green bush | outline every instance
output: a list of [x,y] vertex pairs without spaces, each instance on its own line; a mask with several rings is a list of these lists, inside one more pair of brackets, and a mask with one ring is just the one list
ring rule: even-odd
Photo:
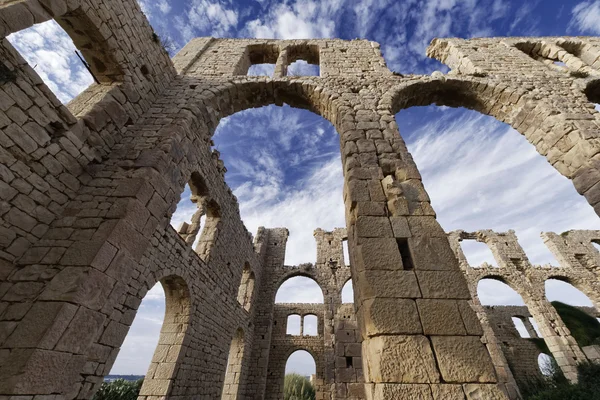
[[575,307],[556,301],[551,303],[558,313],[561,319],[569,330],[581,348],[582,347],[594,344],[600,344],[600,322],[595,318],[583,311]]
[[286,374],[284,381],[284,400],[315,400],[315,389],[307,378],[298,374]]
[[143,382],[143,378],[135,381],[129,381],[122,379],[117,379],[111,382],[104,382],[94,396],[92,400],[136,400]]
[[600,400],[600,364],[586,362],[578,365],[578,384],[570,384],[564,377],[556,366],[552,375],[536,382],[530,382],[522,388],[522,393],[526,400]]

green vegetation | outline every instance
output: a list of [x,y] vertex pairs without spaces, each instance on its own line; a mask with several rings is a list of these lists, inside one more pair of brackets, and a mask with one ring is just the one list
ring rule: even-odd
[[562,374],[555,363],[553,367],[553,372],[550,376],[535,382],[531,382],[521,387],[522,394],[526,400],[600,400],[600,365],[589,362],[579,364],[578,369],[579,382],[576,384],[570,384]]
[[315,400],[315,389],[307,378],[298,374],[286,374],[284,382],[284,400]]
[[136,400],[143,382],[143,378],[136,381],[129,381],[122,379],[117,379],[111,382],[104,382],[93,398],[93,400]]
[[551,303],[557,311],[560,317],[580,347],[596,344],[600,344],[600,322],[595,318],[582,311],[575,307],[556,301]]

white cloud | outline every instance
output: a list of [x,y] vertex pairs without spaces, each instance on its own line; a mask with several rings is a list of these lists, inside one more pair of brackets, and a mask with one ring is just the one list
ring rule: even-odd
[[[407,144],[422,174],[424,184],[429,194],[440,223],[446,231],[461,229],[468,231],[491,229],[498,232],[514,229],[530,261],[535,264],[558,264],[539,236],[542,231],[561,232],[572,229],[600,229],[600,223],[593,210],[575,190],[571,182],[559,174],[518,132],[492,118],[473,112],[463,112],[454,110],[443,113],[433,121],[408,134]],[[500,304],[508,299],[510,303],[521,302],[512,293],[505,293],[497,282],[483,284],[480,288],[482,303],[486,298],[487,304]],[[480,250],[473,253],[473,267],[491,258]],[[469,242],[463,242],[463,249],[469,258]],[[399,112],[398,119],[406,118],[408,111]],[[560,287],[558,293],[566,294]]]
[[68,35],[53,19],[9,35],[8,39],[11,43],[48,86],[61,102],[66,103],[75,97],[93,83],[93,78],[75,54],[76,47]]
[[323,38],[327,38],[335,36],[335,23],[333,19],[336,10],[332,8],[332,2],[318,2],[299,0],[292,5],[286,4],[280,4],[272,7],[271,11],[263,18],[254,19],[248,22],[245,27],[245,31],[252,37],[263,38],[296,39]]
[[232,35],[238,24],[239,16],[238,11],[231,8],[218,1],[204,0],[189,0],[189,6],[183,14],[178,15],[175,19],[175,24],[174,28],[178,31],[185,43],[198,36],[204,36],[227,37]]
[[600,34],[600,0],[592,0],[588,1],[583,1],[576,5],[572,10],[572,18],[570,23],[570,27],[576,27],[582,32],[594,34]]

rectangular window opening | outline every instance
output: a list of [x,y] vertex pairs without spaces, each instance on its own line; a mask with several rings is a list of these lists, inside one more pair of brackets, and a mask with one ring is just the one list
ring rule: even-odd
[[345,357],[346,361],[346,367],[348,368],[353,367],[353,357],[347,356]]
[[401,257],[404,269],[405,270],[413,270],[414,266],[409,246],[408,240],[404,238],[399,238],[401,239],[397,239],[397,243],[398,247]]
[[512,317],[511,320],[512,318],[513,323],[521,338],[531,338],[531,336],[527,330],[523,321],[520,317]]
[[304,45],[289,46],[287,49],[287,58],[288,62],[287,73],[288,76],[320,76],[320,51],[318,45]]

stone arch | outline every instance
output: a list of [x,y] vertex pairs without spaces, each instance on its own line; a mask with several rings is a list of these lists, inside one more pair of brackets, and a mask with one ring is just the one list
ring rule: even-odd
[[353,285],[352,278],[350,278],[346,280],[346,282],[342,285],[342,289],[340,291],[340,299],[342,304],[347,304],[354,303],[353,291]]
[[289,272],[285,274],[282,278],[280,278],[275,286],[277,288],[274,292],[274,302],[276,302],[277,295],[281,289],[284,284],[292,279],[300,277],[309,279],[313,281],[316,286],[320,289],[320,293],[321,295],[319,303],[323,303],[325,298],[325,293],[323,289],[323,285],[319,282],[318,278],[309,273],[297,271],[299,272],[293,271],[294,272]]
[[585,279],[578,279],[565,275],[550,274],[544,281],[544,292],[547,298],[548,296],[548,283],[551,281],[558,281],[568,285],[572,288],[579,292],[588,299],[593,306],[597,308],[597,300],[598,296],[593,289],[594,288],[588,287],[589,283],[585,282]]
[[241,282],[239,287],[237,299],[239,304],[247,311],[250,311],[254,290],[255,279],[255,275],[249,263],[245,262],[242,274]]
[[188,343],[186,334],[192,313],[192,302],[189,288],[185,280],[179,276],[169,275],[159,280],[164,289],[166,302],[165,315],[158,345],[140,391],[140,396],[169,396],[173,380],[177,377],[180,361],[185,355]]
[[[591,176],[600,177],[600,172],[591,166],[591,160],[587,159],[583,162],[574,163],[565,159],[567,153],[558,150],[555,138],[559,131],[577,129],[568,122],[561,120],[561,115],[551,104],[541,100],[536,100],[522,88],[511,88],[503,84],[484,81],[476,77],[460,78],[442,76],[438,79],[432,79],[399,85],[387,91],[380,100],[380,104],[394,114],[403,109],[434,104],[439,106],[460,107],[474,110],[508,124],[524,136],[535,147],[538,153],[546,157],[549,163],[555,167],[561,175],[571,179],[577,191],[584,196],[590,205],[596,206],[600,201],[595,194],[596,190],[590,190],[590,182]],[[595,154],[590,141],[582,139],[574,146],[585,153]],[[526,118],[531,114],[543,114],[547,122],[555,121],[555,123],[536,126],[533,118]],[[582,104],[585,99],[582,93]]]
[[[205,113],[205,120],[209,121],[208,125],[211,137],[213,135],[218,124],[221,119],[243,110],[271,105],[281,106],[285,103],[294,108],[306,109],[326,119],[339,131],[337,124],[342,112],[351,112],[351,108],[348,102],[339,98],[339,93],[324,88],[317,92],[318,83],[307,79],[297,79],[267,82],[263,80],[258,81],[247,79],[219,87],[218,90],[212,90],[208,93],[202,91],[202,96],[193,95],[187,99],[189,107]],[[197,79],[188,77],[181,78],[187,80],[189,85],[193,87],[197,86]],[[230,92],[236,92],[236,97],[232,96]],[[208,105],[211,110],[204,110]]]
[[224,400],[234,400],[238,398],[241,384],[244,353],[245,346],[244,331],[242,328],[238,328],[235,333],[231,343],[228,357],[224,383],[221,399]]
[[[475,286],[478,298],[480,298],[479,291],[481,282],[487,280],[499,282],[505,286],[520,297],[521,301],[526,305],[527,305],[528,298],[527,294],[522,291],[518,285],[513,284],[503,276],[499,274],[488,273],[482,275],[477,281]],[[482,305],[489,305],[491,304],[486,304],[482,301]]]

